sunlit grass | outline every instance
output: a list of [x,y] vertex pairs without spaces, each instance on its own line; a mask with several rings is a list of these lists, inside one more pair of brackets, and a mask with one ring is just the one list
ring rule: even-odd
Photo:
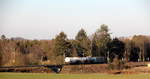
[[118,75],[108,74],[58,74],[42,73],[0,73],[0,79],[150,79],[150,74],[122,74]]

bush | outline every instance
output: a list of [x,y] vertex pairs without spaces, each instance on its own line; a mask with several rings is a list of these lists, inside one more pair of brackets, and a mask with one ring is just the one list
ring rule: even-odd
[[113,69],[120,70],[128,68],[129,67],[125,66],[125,62],[121,60],[117,59],[119,58],[115,58],[114,57],[113,62],[108,65],[108,69],[112,69],[113,71]]

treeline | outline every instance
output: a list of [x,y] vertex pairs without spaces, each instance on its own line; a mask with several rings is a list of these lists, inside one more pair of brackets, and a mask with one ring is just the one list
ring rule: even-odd
[[111,38],[111,33],[109,33],[109,29],[107,25],[103,24],[97,29],[95,33],[88,37],[86,31],[83,29],[79,30],[79,31],[76,36],[75,39],[68,39],[66,34],[64,32],[60,32],[54,39],[50,40],[31,40],[12,38],[8,39],[5,35],[1,35],[0,44],[0,65],[6,66],[9,65],[29,65],[48,64],[60,64],[64,63],[64,57],[104,57],[107,61],[108,62],[112,62],[116,58],[123,61],[132,61],[136,62],[143,61],[150,61],[150,37],[142,35],[134,36],[131,38]]

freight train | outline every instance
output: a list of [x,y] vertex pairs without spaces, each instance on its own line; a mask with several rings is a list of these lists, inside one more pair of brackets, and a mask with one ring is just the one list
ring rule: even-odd
[[64,60],[66,64],[95,64],[102,63],[106,63],[106,59],[103,57],[66,57]]

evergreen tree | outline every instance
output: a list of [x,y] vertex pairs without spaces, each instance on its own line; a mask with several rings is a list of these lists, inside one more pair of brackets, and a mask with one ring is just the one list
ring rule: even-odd
[[75,36],[76,42],[76,46],[75,46],[77,50],[78,56],[82,56],[80,57],[85,56],[91,56],[91,50],[90,52],[91,47],[90,43],[91,45],[91,43],[85,31],[83,30],[85,29],[81,29],[78,33],[76,37]]
[[71,54],[72,46],[70,42],[69,43],[66,35],[64,32],[61,32],[60,34],[56,36],[55,41],[55,45],[54,50],[57,56],[61,56],[59,55],[64,56],[62,55],[67,56],[71,56]]

